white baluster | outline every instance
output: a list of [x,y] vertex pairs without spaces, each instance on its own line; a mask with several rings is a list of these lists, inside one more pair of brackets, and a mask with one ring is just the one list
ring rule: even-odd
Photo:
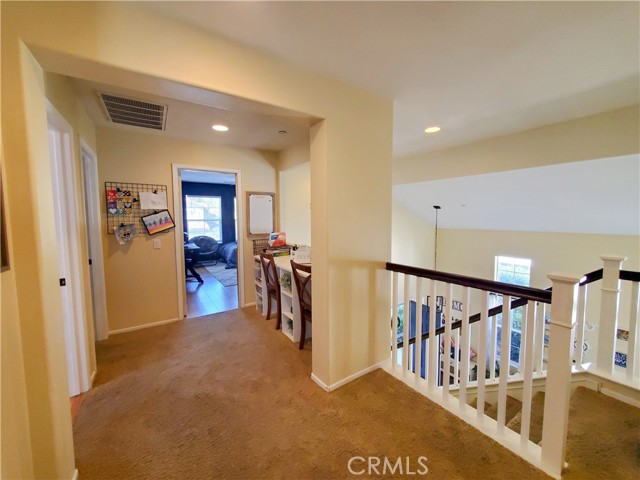
[[523,319],[521,345],[521,359],[522,357],[521,371],[523,371],[523,400],[521,426],[521,448],[525,449],[528,444],[529,439],[531,410],[532,392],[533,360],[533,347],[536,319],[536,305],[534,301],[529,301],[525,308]]
[[618,318],[618,310],[620,286],[619,275],[621,263],[626,260],[626,257],[614,256],[601,256],[604,263],[603,272],[601,302],[598,337],[598,346],[596,364],[596,369],[601,373],[605,375],[612,375],[614,364],[614,357]]
[[554,274],[547,276],[553,281],[553,293],[551,311],[546,389],[544,409],[541,461],[545,471],[555,477],[560,478],[564,462],[571,388],[571,330],[575,326],[577,295],[579,276]]
[[452,358],[453,380],[452,386],[459,386],[459,373],[460,367],[459,362],[458,351],[460,343],[460,329],[452,330],[452,340],[454,343],[454,354]]
[[449,283],[445,283],[445,291],[444,300],[446,305],[444,317],[445,327],[443,346],[443,364],[444,362],[443,370],[443,399],[447,399],[449,393],[450,379],[451,356],[450,352],[451,348],[451,338],[452,298],[452,293],[453,285]]
[[[523,360],[522,355],[522,348],[520,347],[518,350],[518,356],[517,360],[518,368],[517,373],[521,374],[522,375],[521,365]],[[521,307],[517,307],[522,311],[522,318],[524,318],[526,314],[526,310],[525,306]],[[520,343],[522,347],[523,342],[522,341],[523,327],[521,324],[521,341]]]
[[398,272],[393,271],[392,274],[392,358],[392,363],[391,361],[392,368],[397,369],[397,356],[398,326]]
[[501,332],[500,367],[498,401],[498,414],[497,418],[498,426],[498,433],[502,433],[505,427],[507,395],[507,385],[508,381],[510,364],[511,322],[511,296],[503,296],[503,306]]
[[430,300],[429,323],[429,339],[428,343],[429,363],[429,368],[427,376],[428,383],[430,391],[435,391],[438,385],[439,368],[438,359],[438,353],[437,336],[435,333],[437,329],[437,308],[436,304],[437,292],[437,282],[431,279]]
[[496,376],[495,368],[497,356],[497,315],[491,316],[490,348],[489,352],[490,356],[490,380],[495,380]]
[[545,318],[546,304],[538,301],[536,308],[536,318],[537,318],[535,335],[534,350],[534,371],[541,374],[544,370],[544,349],[545,325]]
[[583,352],[584,336],[586,324],[586,306],[588,289],[588,285],[579,285],[577,324],[575,334],[576,341],[573,356],[574,363],[580,368],[583,363]]
[[470,345],[469,324],[470,292],[468,287],[464,287],[461,302],[462,300],[462,323],[460,331],[459,343],[456,343],[456,347],[461,349],[460,369],[459,407],[462,412],[465,407],[467,396],[467,386],[469,379],[469,355]]
[[410,331],[410,277],[408,274],[404,274],[404,311],[403,332],[402,355],[402,374],[405,376],[409,367],[409,355],[410,345],[409,341]]
[[416,382],[420,380],[421,376],[422,341],[422,307],[423,303],[422,282],[422,278],[417,276],[416,283],[416,322],[414,350],[415,350],[415,378]]
[[640,304],[639,291],[639,286],[638,282],[632,282],[630,305],[629,334],[628,342],[626,376],[629,381],[632,381],[640,376],[640,369],[638,366],[636,355],[639,350],[638,339],[638,321]]
[[478,371],[477,376],[477,419],[481,424],[484,420],[485,390],[485,374],[487,358],[488,302],[489,292],[481,291],[481,304],[479,328],[479,345],[477,367]]

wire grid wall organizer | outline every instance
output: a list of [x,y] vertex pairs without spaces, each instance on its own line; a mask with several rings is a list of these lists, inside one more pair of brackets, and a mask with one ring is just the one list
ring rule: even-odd
[[[140,209],[140,192],[145,192],[156,193],[167,192],[167,185],[119,182],[111,182],[107,181],[105,184],[105,197],[107,217],[107,234],[114,235],[114,227],[118,227],[122,224],[135,224],[139,236],[146,233],[146,229],[140,217],[153,213],[155,209]],[[109,204],[107,197],[107,191],[115,190],[118,196],[115,207]]]

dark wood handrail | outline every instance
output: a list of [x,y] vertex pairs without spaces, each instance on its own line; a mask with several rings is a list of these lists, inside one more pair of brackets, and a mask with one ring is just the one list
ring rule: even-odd
[[502,294],[546,303],[551,303],[551,291],[534,288],[521,286],[500,282],[438,271],[403,265],[388,262],[386,265],[387,270],[454,284]]
[[602,279],[603,277],[603,269],[599,269],[597,270],[596,270],[586,274],[581,280],[579,284],[580,286],[587,285],[594,282]]
[[[552,287],[542,290],[525,287],[516,286],[509,284],[470,277],[425,269],[400,265],[389,262],[387,264],[387,270],[399,272],[436,280],[462,285],[502,294],[516,296],[510,293],[502,293],[496,288],[489,289],[477,286],[478,285],[488,286],[494,284],[500,287],[504,286],[515,287],[522,289],[535,290],[539,292],[548,292],[549,301],[538,300],[522,296],[511,301],[510,308],[513,309],[518,308],[527,304],[529,300],[540,301],[544,303],[551,303],[552,291]],[[581,279],[580,286],[587,285],[603,278],[603,269],[599,269],[588,273]],[[636,272],[621,271],[620,276],[621,279],[636,281],[634,278],[640,278],[640,273]],[[503,313],[503,305],[499,305],[488,310],[487,318]],[[470,325],[481,320],[481,312],[468,317]],[[462,320],[451,323],[451,331],[462,327]],[[443,326],[436,329],[435,334],[439,335],[444,333],[445,327]],[[421,337],[424,340],[429,338],[429,332],[424,332]],[[415,344],[415,336],[409,338],[409,345]],[[421,275],[415,275],[412,271],[418,271],[422,273]],[[398,342],[397,347],[402,348],[402,342]],[[461,278],[466,284],[458,283]],[[623,278],[623,272],[625,277],[633,277],[631,278]]]
[[620,273],[619,278],[620,280],[624,280],[636,282],[640,282],[640,272],[621,270]]

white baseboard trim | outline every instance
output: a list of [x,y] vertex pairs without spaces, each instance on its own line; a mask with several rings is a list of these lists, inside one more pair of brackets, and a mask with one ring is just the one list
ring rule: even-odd
[[254,306],[256,305],[256,302],[251,302],[249,303],[245,303],[243,307],[244,308]]
[[153,327],[162,325],[176,322],[183,320],[180,318],[174,318],[172,319],[164,320],[152,323],[141,325],[115,330],[110,330],[108,335],[113,335],[127,332],[139,330]]
[[601,388],[600,393],[615,399],[622,402],[633,406],[640,409],[640,401],[623,394],[607,388]]
[[91,389],[93,386],[95,378],[97,374],[97,369],[95,369],[92,373],[91,375],[89,388]]
[[79,472],[77,468],[76,468],[73,475],[72,480],[78,480],[79,478]]
[[317,384],[324,390],[327,392],[329,392],[331,391],[329,386],[328,386],[321,380],[312,372],[311,375],[311,379]]
[[380,362],[348,376],[341,380],[332,384],[331,386],[327,385],[319,378],[313,373],[311,375],[311,379],[317,384],[324,390],[328,392],[331,392],[364,375],[365,375],[382,367],[385,362]]

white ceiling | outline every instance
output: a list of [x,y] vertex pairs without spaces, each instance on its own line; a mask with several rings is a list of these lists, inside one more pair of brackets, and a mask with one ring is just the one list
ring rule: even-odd
[[[318,73],[359,86],[394,100],[394,155],[401,156],[461,144],[579,117],[640,102],[640,2],[280,2],[147,2],[144,7],[165,13],[203,29],[274,55]],[[425,136],[423,128],[434,124],[443,127],[439,134]]]
[[[138,7],[169,16],[314,71],[388,97],[394,101],[394,156],[398,157],[450,147],[630,105],[640,103],[640,2],[170,2],[141,2]],[[508,230],[640,234],[640,180],[637,157],[570,164],[394,187],[394,198],[432,222],[434,204],[441,205],[440,225],[449,228],[478,228]],[[219,93],[159,80],[115,87],[77,80],[75,86],[88,110],[98,125],[110,125],[97,100],[97,90],[169,105],[167,134],[206,142],[272,150],[277,150],[308,140],[308,126],[317,120],[300,114]],[[214,121],[227,123],[232,129],[226,134],[216,134],[209,129]],[[424,127],[436,124],[443,128],[439,134],[424,135]]]
[[[72,84],[83,105],[96,125],[161,135],[167,134],[174,137],[213,144],[277,151],[309,141],[309,127],[314,120],[298,113],[215,92],[208,92],[192,87],[181,85],[174,88],[172,97],[94,82],[72,78]],[[165,132],[144,128],[111,123],[99,98],[99,93],[107,93],[132,99],[167,105],[166,124]],[[216,132],[211,129],[213,124],[223,124],[229,127],[228,132]]]
[[434,205],[442,206],[438,216],[438,228],[526,231],[640,235],[640,155],[572,163],[512,171],[393,186],[393,198],[405,207],[434,225],[435,219]]

